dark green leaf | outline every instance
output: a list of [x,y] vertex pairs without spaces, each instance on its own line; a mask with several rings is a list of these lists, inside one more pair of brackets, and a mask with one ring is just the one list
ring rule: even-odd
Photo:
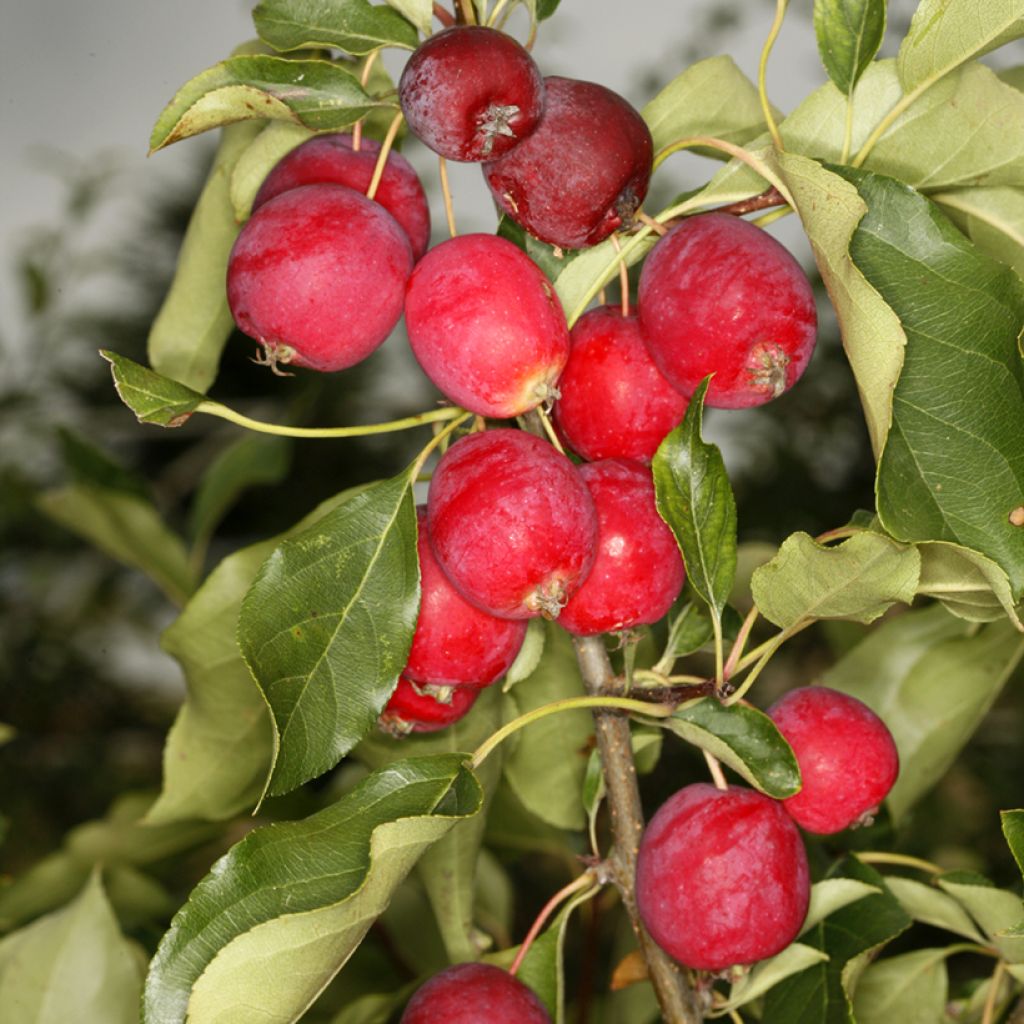
[[478,813],[483,794],[463,755],[441,755],[396,762],[372,774],[338,802],[305,820],[276,824],[252,832],[221,858],[175,917],[152,962],[144,999],[144,1024],[183,1024],[187,1014],[194,1020],[215,1019],[218,1013],[239,1016],[255,1005],[269,1018],[296,1019],[353,951],[421,853],[460,819]]
[[948,995],[948,976],[946,960],[956,949],[932,948],[912,951],[871,964],[857,980],[853,1003],[856,1024],[891,1024],[895,1021],[937,1023],[948,1019],[945,1014]]
[[215,379],[222,350],[235,325],[227,304],[225,282],[228,256],[240,229],[229,196],[229,181],[238,161],[260,132],[260,122],[247,122],[225,127],[209,175],[192,213],[180,250],[173,280],[150,330],[147,343],[148,358],[155,371],[199,392],[206,392]]
[[242,604],[238,630],[239,646],[269,704],[277,738],[274,764],[267,784],[269,794],[284,793],[334,766],[374,725],[390,695],[407,658],[418,613],[419,569],[416,551],[416,517],[408,472],[371,486],[340,504],[311,528],[281,543],[265,562]]
[[830,960],[815,965],[784,980],[770,991],[766,998],[763,1019],[767,1021],[784,1021],[788,1024],[852,1024],[844,974],[848,963],[861,954],[877,949],[910,926],[911,919],[886,889],[882,875],[853,858],[847,858],[829,872],[830,877],[854,878],[880,888],[882,892],[861,899],[828,916],[801,937],[801,942],[828,954]]
[[418,42],[418,33],[411,23],[390,7],[370,4],[365,0],[263,0],[253,9],[253,19],[260,38],[278,51],[289,51],[309,47],[335,48],[354,55],[363,55],[388,45],[414,50]]
[[152,132],[150,144],[154,152],[173,143],[213,128],[246,120],[267,118],[293,121],[315,130],[337,130],[353,124],[376,107],[395,105],[369,96],[354,75],[338,65],[322,60],[297,60],[261,55],[232,57],[204,71],[182,87],[161,115]]
[[899,544],[878,533],[863,532],[832,546],[821,545],[804,533],[796,533],[786,539],[774,559],[754,571],[751,590],[762,614],[777,625],[787,629],[803,620],[837,618],[870,623],[896,602],[910,603],[916,593],[920,569],[920,557],[916,549]]
[[814,0],[814,24],[821,58],[831,80],[842,93],[850,95],[859,78],[877,53],[884,37],[886,25],[886,0]]
[[675,733],[685,740],[708,752],[736,771],[756,788],[778,800],[794,795],[800,789],[800,772],[791,748],[768,716],[757,709],[741,704],[726,707],[714,698],[701,698],[681,705],[670,718],[661,720],[659,724]]
[[1003,833],[1020,870],[1024,875],[1024,810],[1015,810],[1001,811],[1001,820]]
[[146,499],[151,497],[145,480],[127,469],[102,450],[68,429],[60,428],[58,434],[64,464],[75,483],[94,486],[102,490],[122,492]]
[[544,20],[552,16],[558,8],[560,0],[536,0],[536,12],[538,21]]
[[149,423],[167,427],[176,427],[184,423],[202,402],[206,400],[203,394],[173,380],[118,354],[104,350],[99,354],[111,364],[114,384],[120,398],[136,415],[140,423]]
[[673,531],[683,555],[689,582],[719,617],[730,594],[736,568],[736,504],[720,452],[716,445],[705,443],[701,436],[703,405],[709,379],[705,379],[692,396],[683,423],[665,438],[654,457],[653,468],[658,510]]
[[690,602],[684,606],[670,624],[669,633],[665,648],[665,660],[681,658],[700,649],[714,637],[714,627],[707,612],[703,606]]
[[893,422],[877,471],[878,510],[882,524],[891,535],[903,541],[950,541],[987,555],[1007,572],[1016,600],[1024,594],[1024,533],[1007,519],[1024,492],[1024,370],[1017,347],[1024,314],[1024,283],[1009,268],[980,254],[941,214],[936,206],[897,182],[848,169],[838,169],[856,185],[869,210],[852,237],[850,253],[858,267],[900,319],[907,341],[903,367],[893,398]]
[[1014,268],[1018,275],[1024,278],[1024,187],[982,187],[978,188],[963,188],[935,194],[931,198],[942,206],[943,210],[971,240],[986,254]]

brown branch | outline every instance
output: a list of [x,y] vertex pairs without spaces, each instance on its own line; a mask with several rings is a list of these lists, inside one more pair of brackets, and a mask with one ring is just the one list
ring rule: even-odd
[[442,24],[446,28],[454,26],[456,22],[454,17],[449,11],[442,7],[440,3],[435,2],[433,5],[433,14]]
[[738,216],[768,208],[788,205],[787,202],[778,190],[773,186],[763,192],[746,200],[741,200],[721,207],[715,208],[714,213],[726,213]]
[[[640,920],[635,899],[635,880],[636,860],[644,822],[631,746],[629,718],[613,711],[594,711],[597,742],[602,761],[612,828],[613,846],[605,861],[610,879],[617,888],[636,934],[665,1021],[671,1024],[698,1024],[703,1019],[685,972],[648,936]],[[577,659],[587,692],[592,695],[617,695],[622,693],[622,684],[614,675],[601,637],[574,638]]]

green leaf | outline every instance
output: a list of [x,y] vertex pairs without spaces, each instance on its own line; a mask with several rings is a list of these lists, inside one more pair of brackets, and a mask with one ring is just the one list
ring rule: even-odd
[[235,325],[227,304],[225,282],[228,257],[239,230],[229,196],[229,183],[235,167],[261,129],[257,121],[225,127],[206,182],[191,215],[183,240],[172,282],[149,332],[147,344],[148,359],[156,372],[199,392],[206,392],[215,379],[222,350]]
[[[519,732],[506,753],[504,775],[511,788],[526,809],[546,823],[561,829],[581,829],[586,825],[580,798],[594,728],[592,715],[586,710],[573,710],[543,718]],[[543,657],[532,675],[515,686],[504,698],[506,705],[504,716],[506,721],[558,699],[581,694],[583,689],[571,639],[565,631],[551,623],[545,623],[547,635]]]
[[1020,870],[1024,875],[1024,810],[1006,810],[1000,813],[1003,834],[1012,852]]
[[103,490],[122,492],[146,499],[151,497],[148,486],[144,478],[128,470],[120,463],[108,455],[105,451],[65,428],[58,428],[61,455],[66,469],[75,483],[93,486]]
[[843,94],[850,95],[860,77],[876,55],[884,37],[886,25],[886,0],[814,0],[814,24],[820,56],[830,79]]
[[122,934],[102,888],[98,873],[94,873],[80,895],[67,907],[45,917],[0,941],[0,1005],[9,1024],[65,1024],[69,1021],[93,1021],[108,1024],[134,1024],[138,1019],[138,1004],[142,980],[137,957]]
[[223,517],[245,491],[252,486],[280,483],[287,475],[291,458],[291,443],[285,438],[263,435],[245,435],[224,449],[206,470],[194,497],[189,516],[189,532],[193,538],[207,538],[212,534]]
[[948,996],[948,979],[946,959],[954,951],[940,948],[916,950],[873,963],[859,976],[854,994],[853,1009],[857,1024],[892,1024],[895,1020],[905,1024],[943,1024]]
[[419,569],[416,551],[416,518],[408,471],[373,485],[344,501],[306,531],[282,542],[268,558],[242,603],[238,629],[239,646],[270,707],[275,730],[275,758],[266,786],[271,795],[286,792],[331,768],[374,726],[406,661],[415,628],[419,599]]
[[417,30],[404,17],[391,7],[372,5],[365,0],[263,0],[253,9],[253,19],[260,38],[279,52],[307,48],[335,48],[354,55],[364,55],[382,47],[393,46],[413,50],[418,44]]
[[782,980],[828,960],[828,954],[798,942],[793,942],[780,953],[756,964],[736,982],[732,985],[728,1000],[719,1009],[728,1011],[750,1003],[764,995]]
[[913,879],[893,875],[886,878],[888,887],[904,909],[914,920],[964,937],[970,941],[984,944],[985,940],[969,916],[958,902],[935,886],[926,884]]
[[[766,130],[766,123],[756,87],[739,68],[731,56],[719,55],[694,63],[670,82],[642,109],[641,113],[651,131],[655,152],[676,141],[695,136],[711,136],[742,146]],[[699,152],[722,159],[721,151],[702,148]]]
[[522,645],[512,664],[506,673],[502,685],[503,692],[508,692],[512,687],[531,676],[539,665],[545,649],[547,632],[543,620],[530,619]]
[[82,888],[91,873],[91,866],[64,849],[43,858],[0,888],[0,932],[11,930],[70,901]]
[[388,4],[415,26],[418,31],[424,35],[431,35],[433,18],[433,5],[432,0],[387,0]]
[[832,546],[821,545],[805,533],[795,533],[785,540],[774,559],[754,571],[751,590],[762,615],[786,629],[808,619],[838,618],[870,623],[898,601],[910,604],[917,589],[921,559],[915,548],[899,544],[877,533],[863,532]]
[[670,717],[657,722],[690,743],[708,752],[733,769],[759,790],[778,800],[794,795],[800,789],[800,773],[792,750],[768,716],[755,708],[740,704],[725,706],[713,698],[700,698],[681,705]]
[[878,894],[883,891],[879,886],[856,878],[837,877],[825,879],[812,885],[810,902],[805,920],[798,937],[809,931],[841,909],[869,896]]
[[991,188],[963,188],[935,194],[931,197],[970,239],[980,249],[988,255],[1012,267],[1020,277],[1024,277],[1024,188],[995,187]]
[[[952,541],[988,556],[1007,572],[1015,599],[1024,595],[1024,534],[1007,519],[1024,490],[1024,368],[1016,348],[1024,314],[1024,283],[1010,269],[978,253],[930,202],[894,181],[844,169],[870,208],[852,238],[850,253],[858,267],[899,317],[908,340],[903,367],[893,398],[893,423],[877,471],[878,512],[883,526],[892,536],[905,541]],[[974,400],[982,392],[985,402]]]
[[663,660],[666,664],[699,650],[714,637],[714,628],[708,613],[704,607],[693,602],[687,602],[670,624]]
[[228,192],[234,219],[239,224],[243,223],[251,216],[253,200],[266,177],[276,164],[290,151],[311,138],[315,133],[305,126],[288,121],[273,120],[266,123],[239,156],[230,174]]
[[315,130],[337,130],[353,124],[376,107],[395,105],[369,96],[354,75],[338,65],[322,60],[297,60],[261,55],[232,57],[202,72],[180,89],[156,122],[150,140],[151,152],[213,128],[245,120],[266,118],[291,121]]
[[99,354],[111,364],[114,385],[121,400],[134,412],[140,423],[148,423],[166,427],[178,427],[184,423],[205,399],[205,395],[116,353],[104,350]]
[[683,555],[689,582],[719,617],[730,594],[736,567],[736,504],[719,448],[703,441],[701,434],[703,406],[709,378],[700,384],[691,399],[683,422],[665,438],[655,455],[652,465],[658,511],[673,531]]
[[979,553],[957,545],[943,542],[935,542],[917,545],[921,556],[921,573],[917,593],[937,598],[951,613],[969,621],[991,621],[1007,616],[1018,629],[1022,629],[1020,618],[1015,606],[1007,574],[999,565]]
[[183,1024],[187,1016],[195,1022],[243,1017],[258,1005],[262,1021],[286,1022],[296,1019],[355,949],[421,853],[460,820],[478,812],[483,794],[463,755],[440,755],[397,762],[369,776],[338,802],[305,820],[270,825],[250,833],[219,860],[176,916],[152,960],[144,997],[144,1024]]
[[936,882],[941,888],[959,902],[971,915],[990,939],[1004,960],[1011,964],[1024,964],[1024,935],[1002,935],[1008,931],[1014,931],[1024,918],[1024,904],[1018,894],[997,888],[984,877],[967,872],[954,872],[939,877]]
[[852,858],[847,858],[830,871],[830,877],[853,878],[883,890],[859,900],[831,914],[802,937],[801,942],[828,955],[830,959],[785,979],[768,993],[764,1007],[763,1019],[767,1021],[784,1021],[788,1024],[852,1024],[846,987],[846,970],[849,963],[861,954],[878,949],[911,925],[910,919],[885,887],[884,879],[878,872]]
[[164,522],[150,501],[125,492],[78,484],[73,484],[41,494],[37,504],[46,515],[88,541],[122,564],[143,571],[175,604],[182,604],[194,588],[194,580],[184,543]]
[[[576,259],[590,251],[585,249],[577,250],[565,250],[537,239],[505,214],[501,216],[495,234],[510,241],[528,255],[553,284],[571,264]],[[567,315],[572,310],[566,306],[565,311]]]
[[980,56],[1024,34],[1024,2],[1020,0],[988,0],[981,6],[971,0],[923,0],[918,6],[898,54],[899,79],[906,93],[925,88],[964,62]]
[[915,611],[882,624],[822,677],[821,683],[863,700],[886,722],[896,741],[900,759],[900,773],[887,801],[893,818],[897,821],[943,775],[964,745],[968,741],[1024,653],[1024,639],[1005,621],[982,627],[975,635],[967,635],[969,627],[937,606],[921,611]]

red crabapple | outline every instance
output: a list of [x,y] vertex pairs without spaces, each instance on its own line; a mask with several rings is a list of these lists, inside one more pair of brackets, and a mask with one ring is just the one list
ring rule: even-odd
[[601,306],[581,316],[570,333],[571,345],[569,360],[558,381],[560,396],[553,406],[554,421],[567,443],[582,457],[590,461],[618,456],[650,462],[664,437],[683,420],[688,401],[669,384],[651,360],[636,315],[623,316],[617,307]]
[[551,1019],[543,1005],[531,989],[501,968],[483,963],[463,963],[448,968],[435,975],[420,987],[407,1005],[399,1024],[550,1024]]
[[434,247],[416,266],[406,289],[405,314],[409,341],[415,357],[431,381],[453,402],[479,415],[496,418],[514,418],[558,394],[553,387],[569,356],[569,335],[563,310],[547,278],[525,253],[509,241],[493,235],[471,234],[455,237]]
[[472,687],[455,687],[450,689],[447,703],[410,681],[403,673],[399,679],[397,686],[385,707],[380,719],[382,729],[397,735],[413,732],[435,732],[452,725],[467,714],[481,691]]
[[338,371],[360,362],[384,342],[400,318],[405,284],[414,263],[407,235],[384,207],[342,185],[318,184],[291,189],[264,204],[243,227],[230,254],[227,271],[227,299],[238,328],[262,344],[271,367],[286,363],[324,371]]
[[652,357],[669,382],[684,395],[691,395],[704,377],[714,372],[705,400],[710,407],[741,408],[763,404],[790,388],[805,370],[816,341],[816,312],[812,289],[801,267],[788,251],[760,228],[729,214],[711,213],[687,218],[658,242],[646,260],[639,281],[638,314]]
[[599,520],[597,552],[592,569],[560,614],[557,622],[572,634],[586,636],[655,622],[666,614],[681,590],[685,577],[683,563],[674,534],[658,514],[650,468],[632,460],[611,459],[582,465],[578,469],[593,498]]
[[796,938],[806,915],[810,891],[808,861],[799,833],[779,802],[753,790],[732,786],[724,791],[700,782],[683,788],[667,800],[651,819],[641,839],[637,862],[636,897],[641,919],[655,941],[677,961],[696,970],[717,971],[735,965],[753,963],[777,954]]
[[654,154],[650,132],[639,113],[623,98],[600,84],[559,77],[546,78],[544,114],[533,133],[506,155],[485,164],[483,170],[493,197],[502,211],[536,237],[550,244],[567,248],[578,248],[594,245],[622,225],[628,225],[647,193]]
[[853,697],[823,686],[807,686],[790,691],[772,706],[767,712],[794,751],[802,775],[802,789],[782,803],[796,823],[810,832],[824,834],[836,833],[873,815],[894,784],[900,768],[895,742],[885,723],[865,704]]
[[[363,136],[358,151],[353,149],[352,134],[329,133],[312,137],[287,153],[273,168],[263,182],[253,201],[253,212],[274,196],[302,185],[328,183],[344,185],[365,194],[371,182],[381,147],[380,142]],[[400,154],[393,150],[388,155],[374,200],[388,210],[406,233],[412,247],[414,259],[419,259],[428,247],[430,232],[430,213],[423,187],[412,165]]]
[[417,510],[419,529],[417,544],[421,576],[421,602],[411,649],[403,675],[420,685],[486,687],[506,673],[522,645],[527,626],[526,621],[497,618],[468,603],[451,584],[437,563],[427,536],[426,509],[420,506]]
[[502,428],[466,436],[455,443],[440,460],[431,481],[428,499],[428,530],[435,556],[449,579],[468,600],[491,614],[518,619],[543,614],[553,619],[590,570],[596,551],[597,515],[589,492],[575,466],[544,440],[518,430]]
[[398,87],[399,103],[412,132],[437,154],[456,161],[481,161],[503,155],[534,130],[544,105],[544,82],[529,52],[513,38],[497,30],[481,26],[455,26],[435,34],[421,44],[405,66]]

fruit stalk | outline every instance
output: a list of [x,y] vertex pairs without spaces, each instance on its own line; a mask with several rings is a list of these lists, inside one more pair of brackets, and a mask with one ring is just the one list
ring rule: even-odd
[[[635,881],[636,859],[644,821],[632,752],[629,719],[614,711],[594,710],[597,743],[602,762],[612,827],[613,846],[605,861],[609,878],[618,890],[637,936],[664,1019],[671,1024],[698,1024],[702,1018],[694,993],[683,970],[654,943],[640,922],[635,901]],[[573,638],[577,659],[587,693],[596,696],[618,696],[622,694],[621,682],[614,675],[601,636]]]

